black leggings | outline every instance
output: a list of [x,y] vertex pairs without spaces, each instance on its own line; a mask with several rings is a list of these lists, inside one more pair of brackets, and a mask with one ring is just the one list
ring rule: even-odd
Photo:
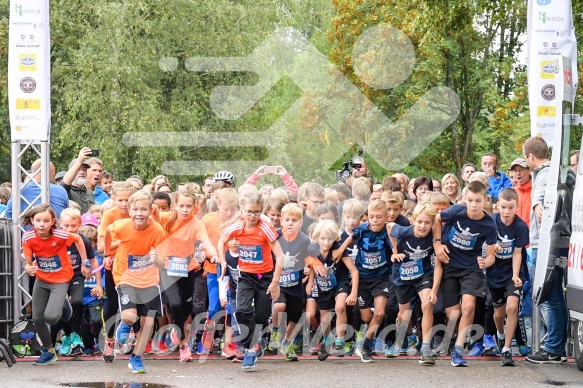
[[192,303],[195,280],[195,271],[189,271],[187,277],[180,277],[168,276],[166,270],[160,270],[160,278],[168,307],[172,315],[173,323],[178,326],[181,340],[185,340],[184,324],[192,312],[193,305]]
[[[117,316],[119,307],[118,296],[113,277],[112,272],[113,271],[105,269],[105,289],[107,297],[107,301],[106,306],[104,317],[107,333],[108,338],[113,338],[116,324],[118,318]],[[115,317],[115,319],[113,320],[110,319]]]

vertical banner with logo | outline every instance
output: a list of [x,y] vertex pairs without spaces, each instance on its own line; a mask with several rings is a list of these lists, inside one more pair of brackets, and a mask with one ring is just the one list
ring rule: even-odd
[[50,40],[49,17],[49,0],[10,0],[8,82],[9,112],[11,128],[11,140],[49,140],[51,111],[50,100],[51,79],[50,74]]
[[[577,90],[577,49],[573,23],[571,0],[529,0],[528,7],[528,39],[527,43],[528,51],[528,78],[531,131],[531,136],[541,135],[552,147],[554,130],[562,128],[562,119],[563,79],[570,77],[573,90]],[[563,55],[571,60],[571,74],[559,76],[560,62]]]

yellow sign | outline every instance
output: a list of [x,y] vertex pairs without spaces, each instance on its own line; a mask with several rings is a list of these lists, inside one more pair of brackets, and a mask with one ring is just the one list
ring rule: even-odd
[[33,72],[37,71],[37,55],[35,54],[19,54],[19,71],[24,72]]
[[555,77],[555,70],[556,66],[554,61],[541,61],[541,79],[554,79]]
[[537,116],[540,117],[555,117],[556,115],[556,107],[552,106],[538,106],[537,109]]
[[41,106],[40,99],[29,99],[17,98],[16,101],[16,107],[17,109],[28,110],[40,110]]

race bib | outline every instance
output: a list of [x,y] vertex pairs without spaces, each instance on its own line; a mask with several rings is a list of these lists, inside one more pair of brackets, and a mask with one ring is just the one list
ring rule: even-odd
[[36,257],[37,262],[39,270],[43,272],[53,273],[58,272],[62,269],[62,264],[59,255],[51,257]]
[[200,246],[201,244],[198,240],[195,244],[195,248],[194,257],[197,263],[200,265],[205,261],[205,254],[204,250],[200,249]]
[[252,264],[263,264],[262,247],[260,246],[249,246],[239,245],[239,258],[242,262]]
[[145,269],[149,268],[153,265],[153,261],[151,259],[150,261],[150,257],[149,253],[144,255],[128,255],[128,270],[132,271],[136,271]]
[[75,269],[79,268],[81,263],[81,259],[79,254],[70,254],[68,251],[68,255],[73,269]]
[[84,283],[84,287],[86,288],[90,288],[92,289],[96,287],[96,277],[97,276],[93,275],[90,280],[85,279]]
[[498,241],[498,245],[500,246],[501,250],[500,252],[496,253],[496,257],[502,259],[508,259],[512,258],[515,247],[515,240],[507,241],[509,240],[505,241]]
[[424,274],[423,264],[421,259],[417,259],[409,261],[405,262],[402,262],[400,268],[400,276],[401,280],[407,281],[416,279],[420,277]]
[[168,264],[167,271],[168,276],[179,277],[188,277],[188,262],[186,258],[170,257],[170,260]]
[[329,273],[327,277],[316,276],[316,283],[319,289],[324,292],[329,291],[333,289],[337,286],[337,282],[336,277],[334,273]]
[[318,298],[318,287],[317,283],[314,283],[312,290],[311,295],[313,298]]
[[477,237],[470,234],[465,234],[452,227],[448,237],[451,244],[455,247],[464,250],[469,250],[473,249],[477,241]]
[[300,272],[298,271],[283,271],[281,275],[279,283],[281,287],[290,287],[298,285],[300,281]]
[[384,266],[386,263],[386,259],[383,251],[378,251],[376,252],[363,252],[363,260],[362,267],[366,269],[375,269]]

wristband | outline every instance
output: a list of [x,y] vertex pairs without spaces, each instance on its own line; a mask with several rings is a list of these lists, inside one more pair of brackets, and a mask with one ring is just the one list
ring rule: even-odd
[[441,238],[433,238],[432,241],[432,243],[440,242]]
[[88,259],[84,261],[83,264],[85,267],[92,268],[90,261],[90,259],[89,261]]

